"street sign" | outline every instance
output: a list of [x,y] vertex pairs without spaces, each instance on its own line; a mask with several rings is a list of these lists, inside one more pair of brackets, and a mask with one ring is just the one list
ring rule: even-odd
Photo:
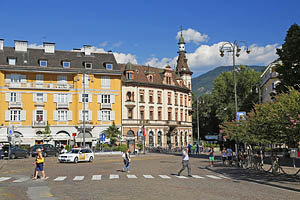
[[237,113],[238,117],[238,121],[242,120],[246,120],[246,112],[239,112]]
[[76,135],[76,133],[72,133],[72,136],[75,137]]
[[10,126],[8,128],[8,134],[11,135],[13,134],[13,128],[14,127]]
[[105,136],[106,138],[105,134],[100,134],[100,141],[105,141]]

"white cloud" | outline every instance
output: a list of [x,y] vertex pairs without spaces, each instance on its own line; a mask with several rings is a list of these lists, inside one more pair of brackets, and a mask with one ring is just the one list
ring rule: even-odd
[[121,46],[122,44],[122,42],[120,41],[118,42],[113,44],[112,47],[113,48],[117,48]]
[[136,55],[133,55],[129,53],[128,54],[122,53],[117,53],[115,52],[113,53],[118,63],[126,63],[131,62],[133,64],[137,64],[138,62],[137,63]]
[[[208,41],[209,38],[208,35],[204,34],[202,34],[199,32],[193,29],[189,28],[190,29],[184,30],[182,32],[183,36],[185,41],[186,42],[188,43],[192,41],[194,43],[198,45],[202,42],[204,42]],[[177,34],[176,39],[178,40],[180,38],[181,32],[177,32]]]
[[104,47],[107,46],[108,42],[106,41],[103,42],[99,44],[100,47]]
[[35,43],[34,44],[30,44],[29,43],[28,48],[39,49],[43,49],[43,45],[39,45]]
[[[188,59],[188,64],[190,68],[194,73],[198,74],[206,72],[215,68],[215,67],[232,65],[232,53],[225,53],[225,57],[220,57],[219,49],[224,42],[220,42],[212,45],[202,45],[197,48],[194,52],[186,54]],[[252,51],[249,55],[245,52],[245,47],[243,47],[240,56],[236,60],[236,65],[242,64],[245,65],[266,65],[278,58],[276,54],[276,48],[281,47],[277,44],[271,44],[264,46],[259,46],[254,44],[248,47]],[[177,57],[169,58],[165,58],[159,59],[155,57],[152,57],[145,62],[146,66],[148,64],[154,67],[165,67],[168,63],[172,68],[176,63]]]

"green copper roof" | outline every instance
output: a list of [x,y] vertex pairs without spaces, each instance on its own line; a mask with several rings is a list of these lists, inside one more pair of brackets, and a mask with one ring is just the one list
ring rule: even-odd
[[185,44],[184,39],[182,36],[182,34],[179,40],[179,44]]
[[129,61],[125,66],[125,70],[134,70],[133,67],[133,66]]

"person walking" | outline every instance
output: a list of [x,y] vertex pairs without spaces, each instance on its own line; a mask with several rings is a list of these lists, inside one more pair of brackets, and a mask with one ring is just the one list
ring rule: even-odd
[[192,146],[189,142],[188,147],[188,153],[190,156],[191,152]]
[[123,171],[129,173],[131,159],[130,158],[130,151],[128,148],[123,154],[123,160],[124,164]]
[[2,158],[3,150],[3,146],[1,142],[0,144],[0,161]]
[[36,152],[37,150],[37,156],[35,162],[32,163],[36,165],[34,176],[33,178],[35,181],[38,177],[38,172],[41,171],[42,173],[42,178],[43,180],[47,178],[46,177],[44,169],[44,157],[42,155],[41,149],[37,149]]
[[195,154],[196,146],[197,145],[193,144],[192,149],[192,154]]
[[196,147],[196,154],[199,155],[199,144],[197,142]]
[[232,158],[233,154],[232,156],[233,152],[232,150],[229,146],[226,151],[227,152],[227,156],[229,163],[230,167],[232,164],[232,160],[233,156]]
[[227,166],[226,161],[227,157],[227,153],[225,147],[222,149],[222,158],[223,166]]
[[213,167],[214,163],[214,150],[212,146],[211,146],[209,151],[208,154],[210,163],[210,167]]
[[182,158],[182,167],[178,173],[177,172],[177,176],[181,176],[180,175],[185,168],[188,168],[188,177],[192,177],[191,174],[191,170],[189,162],[189,158],[188,151],[189,153],[189,149],[188,147],[183,151]]

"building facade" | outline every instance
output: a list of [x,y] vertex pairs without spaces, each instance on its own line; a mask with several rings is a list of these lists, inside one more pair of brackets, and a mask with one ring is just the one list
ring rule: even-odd
[[184,40],[182,34],[179,43],[179,54],[176,69],[172,70],[170,66],[166,66],[164,69],[147,66],[135,65],[128,63],[120,66],[123,71],[122,82],[122,130],[122,140],[130,147],[132,152],[136,148],[137,144],[145,142],[145,146],[150,148],[155,147],[173,148],[178,147],[185,146],[193,142],[192,133],[192,109],[191,72],[187,64]]
[[272,101],[272,97],[271,94],[276,92],[275,91],[276,85],[280,82],[278,78],[277,79],[278,74],[275,70],[276,65],[281,64],[281,61],[277,60],[268,65],[264,71],[261,76],[261,87],[260,85],[261,93],[261,102],[264,103],[270,101]]
[[[44,43],[42,49],[34,49],[28,48],[28,41],[15,41],[15,47],[3,47],[4,40],[0,40],[0,142],[8,142],[8,136],[13,135],[13,142],[18,142],[22,144],[29,145],[45,142],[55,144],[66,144],[72,142],[82,143],[83,139],[84,132],[86,144],[90,146],[94,145],[100,134],[114,122],[116,126],[121,127],[121,70],[112,53],[93,53],[91,46],[86,45],[81,49],[75,49],[71,51],[59,51],[55,49],[55,43]],[[49,135],[43,134],[48,126],[51,132]]]

